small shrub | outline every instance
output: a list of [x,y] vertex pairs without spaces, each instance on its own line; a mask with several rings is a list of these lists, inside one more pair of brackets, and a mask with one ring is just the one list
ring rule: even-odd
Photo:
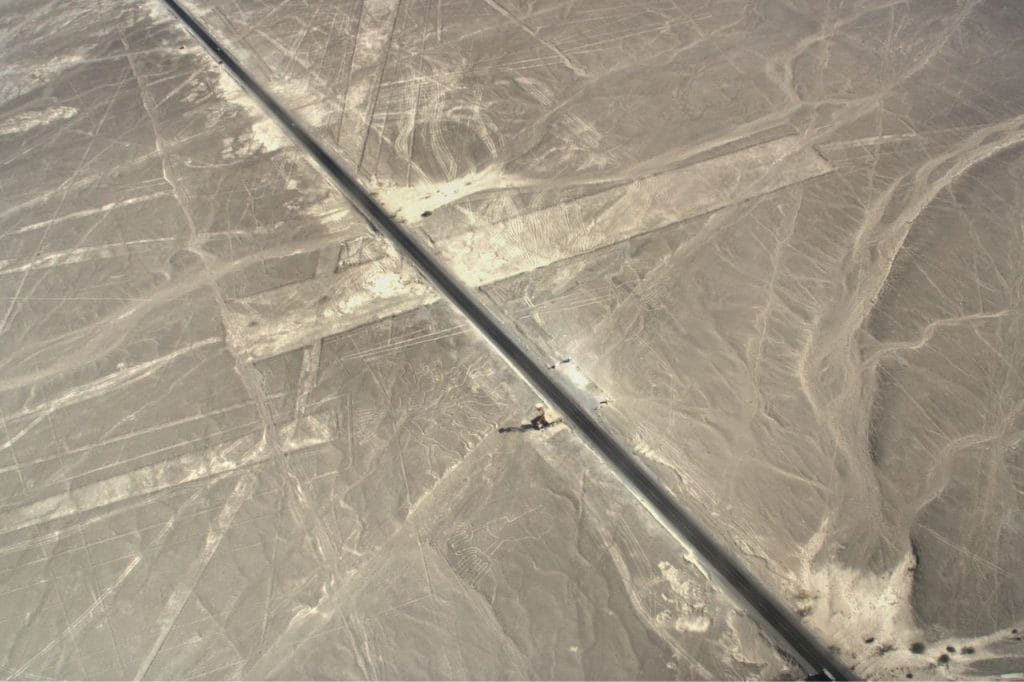
[[913,642],[910,647],[910,651],[916,654],[923,654],[926,648],[924,643],[920,642]]
[[944,665],[949,663],[950,659],[949,655],[945,653],[942,653],[938,658],[938,663],[942,664]]
[[975,648],[971,646],[963,646],[965,647],[961,647],[961,653],[969,655],[975,653]]

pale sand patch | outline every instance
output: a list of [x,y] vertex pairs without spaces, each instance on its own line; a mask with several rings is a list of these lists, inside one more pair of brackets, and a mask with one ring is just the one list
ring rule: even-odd
[[[202,479],[227,473],[268,459],[275,454],[265,439],[255,432],[202,452],[150,465],[132,471],[75,487],[6,511],[0,517],[0,528],[7,532],[83,513]],[[326,416],[312,415],[280,426],[283,452],[286,453],[326,443],[334,438],[333,428],[334,420]]]
[[[830,171],[832,167],[796,135],[754,146],[686,167],[654,175],[573,201],[519,216],[495,225],[479,225],[459,234],[435,239],[439,258],[470,285],[479,286],[622,241],[680,221],[760,196]],[[432,237],[440,232],[427,227],[424,231]]]
[[[643,234],[667,225],[771,192],[830,171],[832,167],[794,135],[751,147],[679,169],[672,170],[497,224],[473,225],[460,233],[439,235],[431,247],[456,276],[473,288],[486,285]],[[319,339],[438,300],[432,288],[426,286],[412,268],[393,255],[372,266],[344,270],[333,276],[294,284],[240,300],[231,306],[238,315],[229,321],[229,341],[234,352],[245,359],[265,358],[299,348]],[[402,205],[401,211],[415,214],[488,187],[514,185],[516,181],[491,170],[458,181],[382,191],[386,208]],[[402,266],[402,274],[389,280],[383,296],[368,295],[373,286],[379,286],[379,271]]]
[[415,223],[423,219],[423,212],[432,212],[442,207],[483,191],[520,188],[534,185],[535,181],[506,174],[499,168],[491,167],[481,171],[463,176],[446,182],[424,183],[405,187],[383,186],[377,190],[378,198],[382,206],[404,223]]
[[0,122],[0,135],[7,135],[24,132],[56,122],[74,117],[78,112],[77,108],[65,106],[56,106],[44,110],[28,111],[17,113]]

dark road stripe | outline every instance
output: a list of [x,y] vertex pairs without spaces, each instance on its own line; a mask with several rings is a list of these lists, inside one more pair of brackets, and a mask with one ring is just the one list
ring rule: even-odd
[[752,615],[773,630],[808,673],[826,670],[836,679],[856,679],[851,672],[811,635],[791,612],[784,607],[717,542],[692,515],[681,507],[669,492],[662,488],[639,462],[530,356],[464,286],[379,205],[360,184],[341,167],[245,69],[175,0],[163,0],[172,11],[205,46],[321,166],[373,228],[390,238],[398,248],[414,262],[425,277],[490,341],[536,390],[569,421],[629,484],[677,535],[690,545],[750,609]]

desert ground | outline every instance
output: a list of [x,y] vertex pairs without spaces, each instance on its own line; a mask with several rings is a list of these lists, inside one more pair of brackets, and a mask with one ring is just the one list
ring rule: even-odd
[[[538,360],[770,592],[859,677],[957,679],[1024,674],[1024,86],[1024,4],[1011,0],[621,2],[396,0],[182,0],[180,4]],[[299,145],[160,0],[36,3],[23,0],[0,4],[0,671],[10,678],[798,679],[806,674],[779,637],[568,422],[540,431],[499,431],[527,420],[539,398],[527,380],[401,251],[375,231]]]

